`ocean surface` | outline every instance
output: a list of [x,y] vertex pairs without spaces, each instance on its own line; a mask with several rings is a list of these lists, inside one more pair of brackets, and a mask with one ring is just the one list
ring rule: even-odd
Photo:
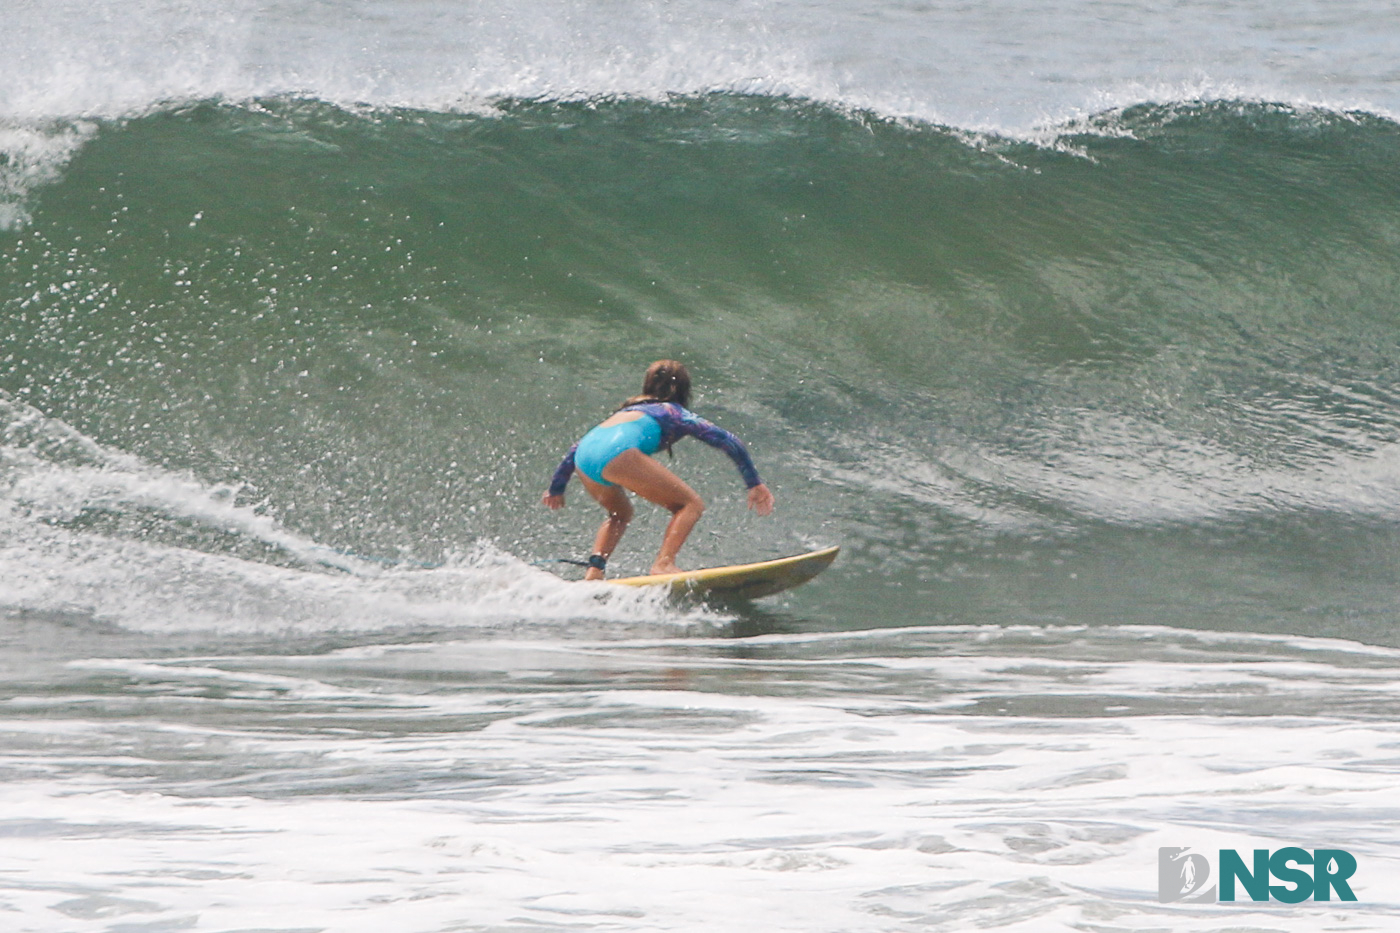
[[[0,928],[8,933],[506,933],[674,931],[1389,931],[1400,927],[1400,6],[1373,0],[1224,2],[453,0],[0,0]],[[770,519],[748,513],[731,463],[692,440],[669,462],[710,504],[681,564],[735,563],[841,544],[839,562],[809,586],[747,605],[691,605],[575,581],[601,514],[575,483],[562,513],[539,506],[549,474],[568,445],[639,386],[642,369],[660,356],[688,362],[699,412],[744,437],[779,503]],[[1159,901],[1158,848],[1300,848],[1352,852],[1356,901],[1218,904]],[[612,563],[616,574],[646,571],[667,517],[644,505]]]

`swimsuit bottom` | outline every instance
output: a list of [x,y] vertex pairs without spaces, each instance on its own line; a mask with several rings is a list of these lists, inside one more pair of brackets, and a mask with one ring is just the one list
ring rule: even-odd
[[606,487],[616,485],[603,478],[603,470],[624,450],[637,449],[650,456],[660,450],[662,431],[660,423],[653,417],[644,414],[636,419],[607,426],[599,426],[592,429],[580,440],[575,453],[575,465],[586,477]]

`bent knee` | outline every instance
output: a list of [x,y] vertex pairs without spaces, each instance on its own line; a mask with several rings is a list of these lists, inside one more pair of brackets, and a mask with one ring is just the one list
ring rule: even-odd
[[696,494],[692,493],[671,506],[670,510],[674,513],[685,511],[691,511],[698,517],[704,513],[706,507],[704,501]]

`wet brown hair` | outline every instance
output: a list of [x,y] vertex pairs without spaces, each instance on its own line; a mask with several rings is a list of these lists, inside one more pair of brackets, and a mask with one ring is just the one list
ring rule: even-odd
[[647,369],[643,381],[642,394],[627,399],[618,409],[649,402],[673,402],[685,407],[689,407],[691,388],[690,376],[684,364],[678,361],[666,359],[654,362]]

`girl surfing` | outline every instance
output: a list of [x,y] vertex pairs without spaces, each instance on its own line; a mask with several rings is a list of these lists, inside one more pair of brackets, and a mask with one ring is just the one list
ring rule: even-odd
[[646,369],[641,395],[629,398],[611,415],[572,446],[555,472],[542,501],[550,509],[560,509],[565,505],[564,489],[576,468],[585,488],[608,514],[597,533],[585,580],[603,580],[608,559],[622,537],[634,513],[626,489],[672,512],[651,574],[680,573],[675,557],[704,511],[704,502],[685,482],[651,456],[688,435],[721,449],[734,461],[748,489],[748,507],[764,517],[772,512],[776,499],[762,482],[743,443],[734,435],[688,411],[692,383],[684,365],[674,360],[659,360]]

